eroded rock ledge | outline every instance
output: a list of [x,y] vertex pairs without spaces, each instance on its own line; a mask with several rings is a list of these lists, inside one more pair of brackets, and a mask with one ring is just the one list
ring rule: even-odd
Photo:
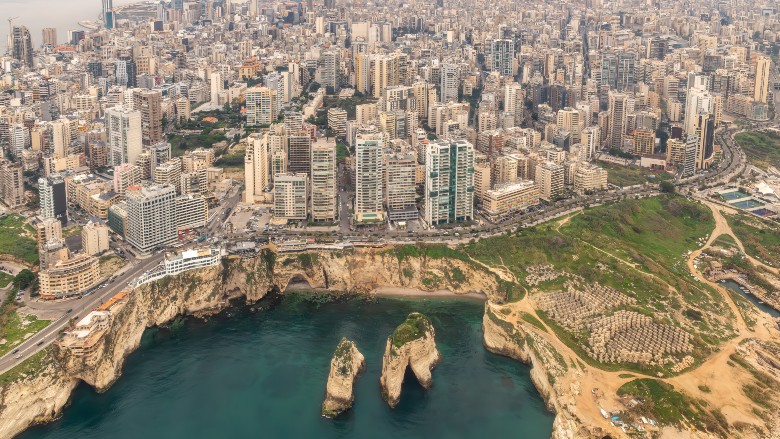
[[430,319],[421,313],[412,312],[387,340],[383,361],[382,373],[380,379],[380,384],[383,397],[391,407],[395,407],[400,400],[401,390],[406,370],[410,367],[420,384],[427,389],[432,385],[431,371],[440,360],[440,356],[435,343],[435,332]]
[[331,418],[338,416],[341,413],[351,408],[354,398],[353,384],[357,376],[365,367],[365,361],[364,357],[358,350],[354,342],[342,337],[331,360],[325,399],[322,405],[322,415]]
[[[79,382],[84,382],[101,392],[107,390],[120,376],[126,357],[138,348],[145,328],[166,324],[181,315],[206,315],[215,313],[227,307],[231,299],[243,298],[249,303],[256,302],[273,289],[284,290],[292,281],[306,281],[312,288],[351,293],[367,293],[377,288],[391,286],[423,290],[446,289],[456,293],[480,292],[495,300],[502,301],[505,297],[500,287],[500,279],[480,267],[457,259],[408,256],[401,261],[395,253],[370,251],[317,252],[281,255],[264,249],[254,258],[226,257],[221,265],[162,279],[134,290],[128,295],[127,304],[112,320],[108,330],[89,355],[77,357],[66,349],[53,346],[38,360],[47,366],[0,386],[0,439],[11,438],[32,425],[48,422],[59,416]],[[463,273],[457,279],[449,274],[456,269]]]
[[548,373],[549,369],[537,355],[531,345],[531,337],[523,329],[503,320],[495,311],[490,303],[486,303],[486,307],[483,319],[483,343],[487,350],[496,354],[509,357],[531,366],[530,376],[533,383],[547,404],[547,408],[556,414],[553,424],[552,439],[594,438],[605,436],[602,431],[591,431],[579,422],[572,410],[573,401],[570,395],[565,395],[551,380]]

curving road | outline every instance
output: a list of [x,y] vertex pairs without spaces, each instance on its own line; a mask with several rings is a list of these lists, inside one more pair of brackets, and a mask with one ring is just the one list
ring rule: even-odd
[[[508,231],[533,226],[563,216],[581,209],[585,206],[596,206],[630,198],[644,198],[660,194],[657,185],[645,185],[586,196],[575,196],[535,211],[518,214],[498,224],[488,224],[463,228],[456,227],[447,231],[437,229],[419,230],[412,232],[391,230],[378,233],[381,237],[364,232],[350,232],[343,221],[339,232],[325,232],[303,231],[305,235],[329,240],[347,242],[372,242],[392,244],[401,244],[410,242],[447,243],[464,243],[474,237],[484,238],[499,235]],[[36,303],[35,308],[60,311],[62,315],[47,327],[22,343],[17,350],[0,357],[0,375],[49,345],[58,338],[61,331],[68,326],[70,320],[82,317],[124,288],[130,280],[160,263],[164,256],[162,252],[144,260],[137,260],[121,270],[116,279],[104,288],[100,288],[93,294],[79,299],[48,303]],[[718,186],[741,174],[746,169],[747,161],[742,151],[733,141],[734,131],[722,130],[716,135],[723,149],[723,159],[712,168],[676,183],[678,190],[682,192],[689,189]],[[252,240],[262,236],[272,239],[301,238],[302,230],[285,229],[269,233],[226,234],[221,228],[223,213],[235,208],[240,198],[240,192],[230,192],[213,215],[207,228],[208,234],[227,244],[238,241]],[[348,209],[349,193],[339,193],[343,199],[342,218]]]
[[51,309],[61,309],[62,316],[54,321],[48,326],[26,340],[13,351],[0,358],[0,374],[4,373],[47,346],[58,338],[61,331],[66,328],[72,319],[79,319],[125,288],[130,279],[159,264],[165,254],[158,254],[150,258],[137,262],[133,262],[124,273],[119,274],[116,279],[104,288],[99,288],[95,293],[76,300],[61,301],[44,304]]

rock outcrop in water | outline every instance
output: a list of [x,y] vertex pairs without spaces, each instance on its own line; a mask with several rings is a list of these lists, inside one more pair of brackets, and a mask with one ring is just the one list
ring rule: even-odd
[[392,335],[388,338],[384,355],[380,384],[383,397],[391,407],[395,407],[400,399],[401,390],[406,370],[410,368],[421,385],[428,390],[432,383],[431,371],[440,360],[440,356],[435,343],[435,332],[432,324],[428,318],[422,314],[413,311],[402,324],[398,326]]
[[[144,330],[150,327],[163,325],[182,315],[207,315],[219,312],[228,306],[231,299],[245,298],[248,303],[256,302],[275,289],[284,290],[291,282],[304,281],[313,288],[333,291],[365,293],[379,287],[392,286],[423,290],[446,289],[456,293],[481,292],[496,300],[504,300],[499,278],[480,267],[460,260],[441,257],[405,256],[402,260],[391,252],[355,251],[311,253],[280,255],[264,249],[254,258],[228,257],[218,266],[188,272],[139,287],[130,293],[126,305],[114,318],[108,330],[88,356],[74,356],[68,350],[55,345],[48,349],[39,360],[45,367],[0,386],[0,439],[13,437],[32,425],[50,421],[60,415],[74,389],[81,380],[101,392],[106,390],[119,378],[126,357],[138,348]],[[457,269],[458,276],[451,275]]]
[[335,417],[352,406],[354,399],[353,384],[358,374],[364,369],[365,363],[364,357],[358,350],[354,342],[345,338],[342,338],[331,360],[325,399],[322,405],[322,415],[331,418]]

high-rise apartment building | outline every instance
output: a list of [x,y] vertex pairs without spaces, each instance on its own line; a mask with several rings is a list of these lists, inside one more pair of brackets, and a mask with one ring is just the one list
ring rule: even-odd
[[308,175],[300,173],[288,173],[275,176],[274,181],[274,217],[289,220],[304,220],[307,218],[308,194]]
[[513,76],[514,68],[515,45],[513,40],[507,39],[489,39],[485,41],[485,60],[486,66],[489,71],[495,71],[504,76]]
[[19,163],[14,163],[6,161],[0,161],[0,199],[9,207],[13,208],[21,205],[25,203],[24,189],[23,166]]
[[385,178],[385,186],[384,191],[388,217],[392,221],[403,221],[416,220],[419,216],[416,205],[416,182],[417,160],[412,154],[402,153],[401,152],[385,156],[385,164],[384,168]]
[[141,116],[142,136],[142,144],[145,146],[150,146],[155,144],[164,140],[162,121],[162,93],[158,90],[153,90],[137,89],[133,91],[133,109],[140,112]]
[[57,32],[55,28],[48,27],[43,29],[42,30],[42,37],[44,46],[50,47],[52,48],[57,46]]
[[441,66],[440,91],[440,97],[439,101],[442,103],[454,102],[458,102],[458,93],[460,82],[460,70],[458,65],[453,63],[443,63]]
[[310,176],[311,168],[311,153],[312,137],[305,133],[301,133],[287,136],[287,149],[288,171],[294,173],[303,173]]
[[610,92],[608,98],[608,103],[609,119],[608,123],[609,127],[606,142],[608,148],[621,150],[622,148],[626,130],[626,125],[628,98],[626,94],[614,92]]
[[335,221],[338,216],[337,199],[336,144],[334,140],[320,139],[311,146],[311,176],[310,180],[311,192],[311,221],[318,222]]
[[714,138],[715,124],[713,114],[702,112],[697,116],[696,130],[693,134],[698,138],[698,146],[696,158],[696,169],[706,169],[711,165],[714,159]]
[[580,141],[581,122],[580,117],[580,111],[570,107],[566,107],[558,111],[557,116],[557,125],[558,129],[570,133],[571,137],[571,143],[579,143]]
[[564,167],[552,161],[548,161],[536,164],[535,177],[535,181],[539,186],[541,198],[547,201],[553,201],[558,197],[562,195],[564,190]]
[[247,126],[253,127],[256,126],[269,125],[275,121],[279,113],[280,109],[276,107],[276,95],[277,91],[266,87],[253,87],[246,90],[246,116]]
[[441,140],[429,143],[426,151],[425,170],[425,193],[424,220],[431,225],[468,221],[473,219],[474,199],[474,168],[475,154],[473,145],[465,140],[446,141]]
[[27,68],[33,68],[33,50],[30,32],[25,26],[12,26],[11,45],[11,53],[14,59],[18,61]]
[[64,224],[67,222],[67,207],[66,186],[63,177],[59,174],[53,174],[47,177],[38,178],[40,207],[41,209],[40,214],[42,218],[53,218],[57,219]]
[[249,137],[245,155],[245,181],[244,202],[251,204],[256,202],[261,198],[263,193],[270,185],[271,180],[269,170],[269,151],[267,135],[262,135],[255,134]]
[[396,53],[387,55],[377,55],[372,58],[373,68],[373,76],[372,93],[375,98],[383,97],[386,89],[400,84],[400,58]]
[[109,158],[109,165],[116,166],[126,163],[134,164],[136,160],[142,151],[142,131],[141,112],[120,106],[105,110],[106,128],[106,136]]
[[175,214],[175,205],[176,191],[173,185],[151,185],[149,186],[137,186],[129,188],[126,194],[127,210],[126,238],[130,244],[143,253],[148,253],[156,248],[173,243],[177,238],[177,224]]
[[384,143],[382,134],[359,134],[356,139],[355,178],[355,203],[354,210],[356,222],[382,221],[384,217],[383,207],[383,153]]
[[758,58],[756,65],[756,70],[754,92],[754,101],[767,104],[769,91],[769,82],[771,71],[771,59],[763,56]]
[[[104,25],[106,29],[113,29],[115,25],[114,21],[115,21],[113,6],[113,0],[102,0],[102,13],[101,17]],[[175,4],[176,0],[174,0]]]
[[655,135],[654,131],[648,130],[643,130],[639,129],[634,131],[634,144],[633,153],[636,155],[649,155],[654,153],[655,145]]
[[346,125],[348,116],[347,112],[343,109],[339,108],[330,108],[327,113],[328,121],[328,126],[332,132],[333,135],[337,137],[344,137],[346,134]]
[[12,157],[17,160],[21,160],[23,152],[28,144],[30,138],[28,129],[22,124],[13,124],[8,127],[8,142],[9,140],[8,150]]
[[177,231],[189,230],[206,226],[208,221],[208,204],[205,198],[196,194],[184,194],[186,195],[177,196],[174,201],[175,226]]
[[327,50],[320,55],[318,66],[321,86],[325,88],[327,93],[338,93],[340,86],[340,57],[339,52],[332,50]]
[[698,156],[699,146],[700,145],[698,136],[692,134],[686,137],[685,144],[684,155],[682,165],[682,177],[689,177],[694,175],[696,171],[696,165]]
[[692,87],[688,91],[685,108],[684,125],[684,130],[685,134],[695,134],[697,127],[699,114],[703,112],[708,113],[712,113],[714,109],[715,99],[706,88],[706,85]]

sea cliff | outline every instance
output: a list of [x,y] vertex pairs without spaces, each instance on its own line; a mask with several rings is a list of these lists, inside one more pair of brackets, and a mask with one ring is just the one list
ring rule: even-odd
[[576,419],[574,401],[570,392],[557,385],[556,377],[566,372],[565,366],[555,363],[554,359],[544,357],[533,345],[539,341],[521,327],[505,321],[491,303],[487,303],[483,319],[483,342],[487,350],[497,354],[509,357],[531,366],[530,376],[533,383],[546,402],[548,409],[556,414],[553,425],[552,439],[592,438],[602,437],[604,433],[597,429],[592,432]]
[[291,283],[306,282],[311,288],[337,292],[366,293],[381,287],[401,287],[426,291],[445,289],[457,294],[482,293],[492,300],[504,301],[500,279],[480,266],[456,259],[419,256],[400,258],[392,252],[362,251],[308,253],[281,255],[265,249],[254,258],[227,257],[220,265],[165,278],[132,290],[125,305],[113,318],[110,326],[90,354],[79,357],[56,344],[48,348],[40,362],[45,365],[0,387],[0,438],[11,438],[33,425],[51,421],[61,414],[77,384],[82,381],[100,391],[105,391],[119,378],[126,358],[138,348],[145,328],[167,324],[180,315],[211,315],[228,307],[232,299],[243,299],[253,304],[275,289],[282,291]]

